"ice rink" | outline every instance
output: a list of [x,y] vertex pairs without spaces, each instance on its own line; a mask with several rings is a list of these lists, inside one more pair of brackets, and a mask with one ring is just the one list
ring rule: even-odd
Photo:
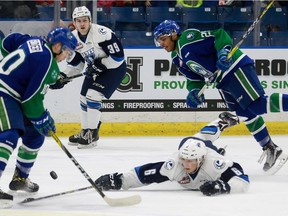
[[[250,178],[251,184],[249,192],[245,194],[234,194],[211,197],[204,196],[199,192],[184,190],[178,186],[176,182],[169,182],[161,184],[155,184],[137,189],[127,191],[109,192],[104,192],[108,197],[115,198],[130,196],[137,194],[142,197],[142,202],[138,205],[122,207],[110,207],[94,189],[89,189],[82,191],[20,205],[19,202],[28,197],[39,197],[85,187],[90,185],[83,175],[52,138],[48,138],[40,152],[38,158],[30,176],[31,180],[38,183],[40,187],[39,193],[33,195],[19,194],[14,195],[14,205],[12,209],[0,209],[0,216],[90,216],[180,216],[184,215],[207,216],[254,216],[258,215],[265,216],[283,216],[288,215],[288,205],[287,201],[288,189],[288,162],[276,175],[270,176],[262,172],[262,166],[257,161],[262,153],[261,149],[251,136],[223,136],[215,143],[219,148],[227,145],[226,156],[240,163]],[[104,137],[99,140],[97,148],[81,150],[67,145],[67,138],[60,138],[67,148],[89,175],[94,179],[103,174],[114,172],[124,172],[138,165],[145,163],[164,160],[176,150],[182,137]],[[2,177],[0,186],[4,191],[8,191],[8,185],[13,175],[16,155],[15,150]],[[274,142],[280,146],[288,154],[287,136],[273,136]],[[57,173],[59,179],[53,180],[49,173],[53,170]]]

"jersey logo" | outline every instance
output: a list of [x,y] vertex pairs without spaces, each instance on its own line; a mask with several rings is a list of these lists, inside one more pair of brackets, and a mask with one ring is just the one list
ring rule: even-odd
[[190,40],[193,40],[194,38],[194,34],[192,33],[188,33],[190,34],[187,34],[186,38]]
[[180,181],[177,182],[180,184],[186,184],[190,183],[190,178],[187,176],[183,177]]
[[78,43],[76,49],[76,50],[80,50],[79,49],[83,48],[83,44],[79,42]]
[[222,160],[215,160],[214,163],[215,168],[219,170],[224,168],[225,166],[225,162]]
[[31,40],[27,41],[28,46],[30,54],[31,53],[41,52],[43,51],[40,40],[38,39],[33,39],[35,40]]
[[168,170],[174,169],[172,168],[175,166],[175,162],[172,160],[170,160],[166,162],[165,161],[164,168]]
[[98,31],[100,34],[105,35],[107,33],[106,29],[102,28],[99,28]]

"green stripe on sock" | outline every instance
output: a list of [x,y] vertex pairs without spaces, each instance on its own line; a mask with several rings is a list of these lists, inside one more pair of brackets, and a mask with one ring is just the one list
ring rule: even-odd
[[252,133],[256,131],[264,125],[265,123],[262,117],[260,116],[252,122],[248,124],[246,124],[247,127],[250,132]]
[[37,156],[38,152],[39,151],[28,151],[24,148],[21,146],[20,145],[18,152],[18,157],[22,159],[27,161],[30,160],[35,160]]
[[280,112],[280,99],[279,95],[281,94],[277,93],[273,93],[270,97],[269,101],[270,103],[270,112]]
[[9,158],[12,153],[13,152],[11,152],[7,149],[3,147],[0,147],[0,157],[3,158],[4,158],[8,161]]

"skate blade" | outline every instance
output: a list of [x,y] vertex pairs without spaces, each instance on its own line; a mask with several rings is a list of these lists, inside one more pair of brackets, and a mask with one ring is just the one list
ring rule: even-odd
[[97,146],[97,141],[93,142],[88,145],[84,145],[78,144],[77,148],[80,149],[89,149]]
[[288,155],[283,153],[277,158],[276,162],[270,169],[265,172],[266,173],[269,175],[273,175],[279,171],[287,161],[288,159]]

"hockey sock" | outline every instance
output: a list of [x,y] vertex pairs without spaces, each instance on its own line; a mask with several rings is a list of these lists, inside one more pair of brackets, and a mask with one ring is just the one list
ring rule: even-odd
[[262,147],[266,145],[271,139],[268,132],[267,128],[263,119],[261,116],[258,116],[250,120],[248,120],[244,122],[246,126],[255,139]]
[[80,98],[81,115],[81,125],[82,129],[86,129],[88,128],[87,124],[88,124],[87,107],[86,97],[81,95]]
[[19,174],[21,177],[26,178],[28,177],[30,170],[34,163],[38,154],[39,149],[30,149],[26,146],[25,145],[21,145],[18,150],[17,161],[16,167],[18,168]]
[[14,149],[16,148],[19,135],[17,130],[6,130],[8,131],[1,132],[0,135],[0,177],[5,169],[9,159]]
[[288,95],[286,94],[274,93],[270,96],[269,100],[269,104],[268,108],[270,109],[270,112],[277,112],[288,111]]

